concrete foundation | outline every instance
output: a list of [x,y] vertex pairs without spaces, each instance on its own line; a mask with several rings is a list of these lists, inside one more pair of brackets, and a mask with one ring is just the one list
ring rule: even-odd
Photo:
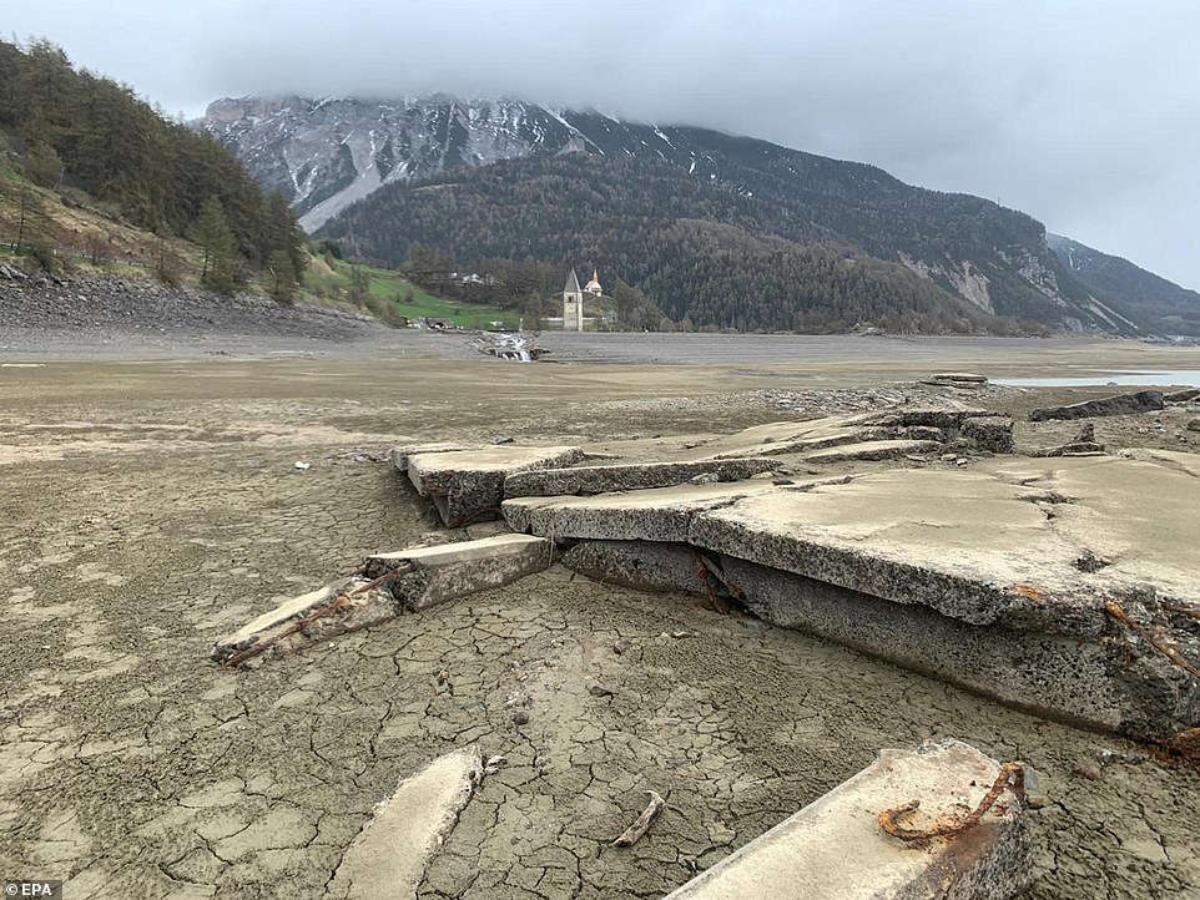
[[958,818],[978,805],[1000,770],[997,762],[964,743],[947,739],[912,751],[884,749],[872,765],[669,895],[670,900],[754,900],[775,897],[793,900],[830,900],[834,898],[1008,898],[1018,893],[1028,885],[1030,851],[1021,805],[1008,794],[975,827],[959,835],[910,844],[883,832],[877,815],[917,799],[921,806],[911,815],[914,828],[941,818]]

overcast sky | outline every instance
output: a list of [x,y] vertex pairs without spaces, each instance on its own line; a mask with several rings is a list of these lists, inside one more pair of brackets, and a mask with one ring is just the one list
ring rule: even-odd
[[437,90],[468,95],[513,95],[556,105],[584,105],[647,121],[708,125],[836,157],[876,163],[912,184],[978,194],[1033,214],[1055,231],[1130,259],[1190,287],[1200,288],[1200,18],[1199,0],[986,0],[792,0],[685,0],[148,0],[43,0],[8,4],[4,25],[20,38],[43,35],[62,45],[77,63],[122,80],[172,113],[199,114],[210,99],[254,93],[401,95]]

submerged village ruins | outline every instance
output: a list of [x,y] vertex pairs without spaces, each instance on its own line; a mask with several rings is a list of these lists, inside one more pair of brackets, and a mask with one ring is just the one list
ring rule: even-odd
[[[947,402],[760,425],[742,431],[551,445],[441,442],[395,447],[390,458],[396,492],[413,492],[433,509],[445,529],[428,540],[347,562],[355,571],[260,615],[217,642],[212,655],[219,667],[259,669],[284,655],[560,567],[605,585],[703,597],[716,609],[816,635],[1042,718],[1132,739],[1154,753],[1190,766],[1200,753],[1200,456],[1156,448],[1108,452],[1086,424],[1072,440],[1033,456],[1014,453],[1013,420],[970,402],[979,375],[945,373],[931,380],[959,389]],[[1032,870],[1028,819],[1045,801],[1036,771],[1020,759],[995,759],[951,737],[908,748],[881,747],[874,763],[677,888],[678,898],[835,897],[1008,897],[1025,890]],[[412,897],[483,781],[506,764],[468,741],[402,782],[348,847],[328,888],[332,896]],[[1066,421],[1194,404],[1200,390],[1144,391],[1032,412],[1031,419]],[[670,807],[661,786],[647,791],[645,809],[611,840],[615,848],[635,846]],[[511,716],[519,728],[530,714],[518,703]]]

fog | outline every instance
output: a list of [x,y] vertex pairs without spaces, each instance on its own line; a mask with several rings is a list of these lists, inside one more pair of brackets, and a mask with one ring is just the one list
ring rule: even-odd
[[1052,230],[1125,257],[1191,287],[1200,288],[1200,244],[1196,220],[1200,205],[1200,70],[1194,45],[1200,30],[1200,4],[1193,2],[1055,2],[931,0],[737,3],[719,0],[649,2],[546,0],[407,2],[236,0],[184,4],[167,0],[126,0],[113,4],[43,1],[6,11],[7,28],[21,39],[42,35],[60,44],[77,63],[127,82],[169,112],[195,116],[215,97],[260,94],[399,96],[439,91],[468,96],[512,95],[557,106],[585,106],[640,120],[703,125],[760,137],[816,153],[877,164],[912,184],[978,194],[1033,214]]

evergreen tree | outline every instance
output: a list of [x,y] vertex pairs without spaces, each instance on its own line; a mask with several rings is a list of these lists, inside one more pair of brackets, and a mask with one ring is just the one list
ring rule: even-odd
[[222,293],[232,293],[235,287],[234,274],[234,239],[220,201],[213,195],[205,201],[195,228],[194,238],[203,250],[201,283],[210,289]]
[[297,285],[296,271],[293,266],[292,257],[285,249],[281,248],[273,251],[268,262],[268,272],[270,276],[270,294],[278,302],[289,305],[294,302]]

